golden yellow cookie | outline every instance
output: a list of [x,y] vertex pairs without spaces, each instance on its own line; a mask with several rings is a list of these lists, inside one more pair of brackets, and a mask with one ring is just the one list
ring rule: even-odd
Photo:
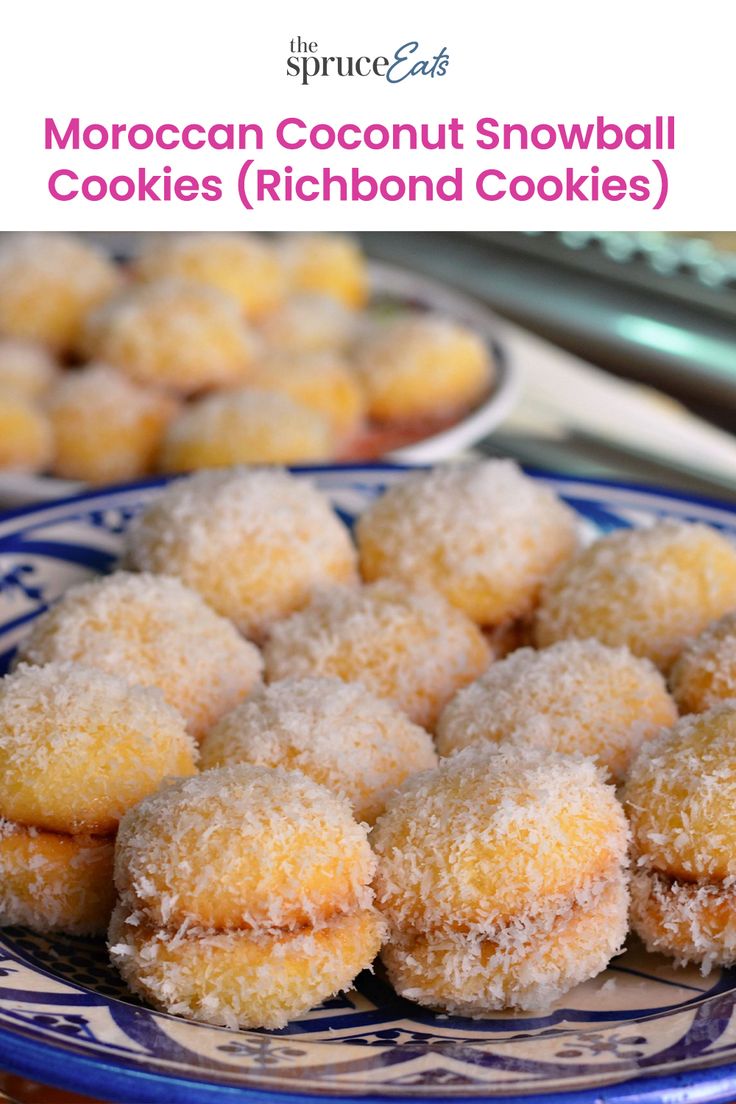
[[174,575],[201,594],[214,609],[231,620],[248,636],[262,637],[274,621],[307,604],[315,591],[325,586],[355,583],[355,555],[349,532],[314,485],[280,471],[241,469],[203,473],[171,483],[134,521],[128,533],[128,555],[138,569]]
[[544,1010],[574,986],[601,973],[616,954],[620,953],[627,928],[628,890],[625,875],[615,876],[598,888],[587,908],[574,906],[524,932],[510,927],[487,937],[450,930],[428,934],[410,933],[385,944],[381,954],[396,992],[410,1000],[455,1015],[484,1019],[491,1011],[508,1008],[525,1011]]
[[318,593],[306,609],[274,625],[263,650],[268,681],[311,675],[333,676],[348,682],[362,682],[373,694],[393,700],[416,723],[431,728],[442,708],[458,689],[475,679],[490,662],[490,649],[480,630],[460,611],[449,605],[439,594],[429,590],[414,590],[394,580],[381,580],[359,590],[335,589]]
[[412,583],[421,581],[435,588],[477,623],[493,627],[527,614],[535,606],[542,584],[560,564],[570,557],[576,546],[576,515],[551,491],[523,474],[512,461],[490,460],[445,466],[413,473],[386,491],[361,515],[356,528],[361,570],[367,582],[384,576]]
[[388,701],[376,697],[358,684],[347,684],[338,679],[317,677],[279,681],[260,690],[218,722],[202,743],[200,766],[203,770],[239,762],[297,770],[348,799],[357,819],[371,823],[382,812],[388,795],[413,773],[435,767],[437,761],[431,737]]
[[707,879],[717,881],[736,876],[736,758],[732,752],[736,742],[736,708],[735,704],[719,706],[703,714],[686,717],[645,746],[632,764],[624,794],[632,829],[635,852],[653,869],[681,880]]
[[579,753],[592,756],[617,779],[622,778],[634,753],[643,742],[677,721],[677,712],[661,674],[649,660],[632,656],[625,648],[610,648],[593,639],[563,641],[539,651],[521,647],[494,665],[478,680],[458,693],[443,711],[437,726],[436,736],[439,753],[446,756],[463,747],[479,742],[534,746],[564,753]]
[[104,253],[85,240],[57,233],[41,234],[5,234],[0,250],[0,336],[31,340],[59,352],[67,352],[77,347],[85,319],[89,312],[112,295],[123,281],[119,269]]
[[704,974],[715,964],[732,965],[736,960],[736,767],[733,750],[736,739],[736,704],[723,704],[703,714],[685,717],[672,729],[651,742],[634,760],[623,796],[632,827],[634,876],[632,888],[632,925],[649,950],[671,955],[680,963],[698,962]]
[[337,234],[321,234],[295,233],[282,239],[280,253],[292,288],[298,292],[313,292],[333,297],[351,308],[358,308],[366,303],[369,293],[369,277],[365,261],[358,246],[348,238]]
[[173,577],[120,572],[70,588],[53,607],[34,621],[29,635],[20,644],[18,659],[38,666],[67,659],[123,677],[131,684],[158,687],[169,704],[183,716],[192,735],[199,739],[219,718],[237,705],[259,683],[262,661],[258,650],[241,636],[229,621],[215,613],[200,596]]
[[464,749],[432,771],[410,779],[390,801],[370,837],[379,862],[375,878],[376,904],[388,922],[389,932],[383,956],[392,983],[403,996],[451,1013],[480,1017],[498,1008],[541,1009],[579,982],[600,972],[621,948],[626,934],[628,895],[626,871],[628,834],[624,812],[592,761],[529,748],[476,746]]
[[242,233],[191,233],[187,234],[165,234],[156,238],[153,245],[136,258],[134,265],[136,276],[147,282],[170,278],[181,279],[213,288],[235,300],[247,317],[255,319],[275,308],[281,303],[286,291],[286,277],[279,256],[263,237]]
[[37,931],[61,931],[73,934],[102,934],[106,930],[114,900],[113,873],[114,841],[110,838],[85,835],[68,835],[17,826],[8,821],[0,821],[0,925],[19,924]]
[[183,922],[213,929],[296,930],[308,925],[321,927],[334,917],[353,913],[370,905],[372,897],[369,886],[375,864],[364,826],[357,825],[345,800],[297,772],[270,769],[242,763],[205,772],[162,789],[131,809],[121,823],[116,845],[115,880],[119,894],[143,910],[153,925],[177,928]]
[[0,469],[18,472],[39,472],[48,466],[51,460],[53,447],[51,430],[47,416],[34,402],[12,389],[0,389]]
[[343,359],[332,353],[287,357],[278,356],[258,363],[252,372],[251,385],[263,391],[272,391],[286,395],[294,401],[327,419],[331,426],[336,439],[332,446],[356,430],[365,413],[365,397],[356,377]]
[[260,333],[264,340],[269,354],[283,358],[311,356],[326,353],[338,355],[347,350],[356,334],[358,315],[341,301],[328,295],[311,293],[303,293],[291,296],[261,321]]
[[680,655],[670,674],[670,682],[675,699],[682,713],[699,713],[728,700],[736,701],[736,610],[709,625]]
[[691,962],[700,963],[702,974],[706,974],[715,966],[732,966],[736,960],[736,890],[733,884],[702,881],[681,881],[645,868],[633,874],[631,888],[631,914],[633,927],[649,951],[673,957],[680,966]]
[[177,472],[245,464],[271,463],[278,464],[302,463],[328,459],[336,450],[336,440],[329,421],[321,414],[284,394],[249,388],[221,392],[196,401],[186,407],[168,429],[161,450],[160,463],[164,471]]
[[124,906],[117,906],[109,929],[110,957],[134,993],[161,1010],[193,1020],[230,1027],[279,1029],[344,989],[349,989],[357,973],[370,965],[381,946],[383,930],[380,918],[372,909],[336,919],[321,929],[258,936],[247,930],[231,930],[183,935],[128,922]]
[[391,922],[401,927],[427,931],[437,928],[481,932],[493,925],[510,923],[517,915],[533,914],[587,891],[591,883],[603,880],[622,863],[628,837],[623,810],[591,760],[569,758],[532,748],[470,747],[441,762],[438,769],[407,780],[379,819],[370,839],[380,862],[375,882],[378,905]]
[[0,338],[0,391],[9,390],[30,400],[36,400],[46,392],[60,372],[59,364],[47,348],[40,344],[25,339],[9,338]]
[[135,383],[118,370],[102,364],[95,364],[63,375],[49,393],[46,404],[54,439],[54,472],[61,477],[99,483],[133,480],[151,472],[165,428],[176,410],[176,403],[167,395]]
[[158,690],[128,685],[123,679],[74,663],[52,663],[40,668],[23,665],[0,681],[0,817],[19,824],[63,833],[104,835],[114,832],[124,811],[155,790],[167,776],[193,774],[196,751],[181,716],[166,703]]
[[482,337],[461,324],[441,317],[417,315],[399,319],[376,327],[375,333],[360,346],[356,363],[367,396],[370,415],[380,421],[404,421],[458,412],[475,403],[490,388],[494,371],[489,347]]
[[115,879],[121,902],[111,921],[109,936],[111,958],[133,990],[165,1011],[232,1027],[279,1027],[349,985],[360,970],[369,967],[382,941],[386,927],[374,908],[370,882],[376,866],[365,826],[356,824],[346,801],[299,773],[240,763],[183,780],[143,801],[122,820],[116,848]]
[[213,288],[180,281],[170,280],[134,287],[111,301],[88,318],[85,330],[85,347],[90,356],[118,367],[139,383],[161,387],[176,394],[187,395],[212,387],[238,383],[244,379],[255,354],[255,339],[234,301]]
[[595,637],[610,645],[627,645],[635,654],[649,657],[663,670],[667,671],[690,638],[699,634],[709,622],[736,608],[736,549],[719,531],[699,523],[663,521],[649,528],[619,530],[600,539],[577,555],[545,589],[537,616],[535,631],[537,645],[544,646],[569,637]]

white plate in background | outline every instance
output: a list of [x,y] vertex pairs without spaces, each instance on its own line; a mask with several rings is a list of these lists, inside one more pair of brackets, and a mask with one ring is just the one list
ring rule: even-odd
[[[483,336],[493,351],[496,372],[492,392],[478,406],[452,426],[419,441],[388,453],[385,459],[408,463],[436,463],[470,450],[495,429],[511,411],[520,391],[518,373],[498,337],[501,326],[497,316],[479,301],[442,283],[390,264],[370,262],[369,267],[374,297],[401,305],[440,313],[466,324]],[[59,479],[54,477],[0,472],[0,510],[71,496],[85,489],[81,482]]]

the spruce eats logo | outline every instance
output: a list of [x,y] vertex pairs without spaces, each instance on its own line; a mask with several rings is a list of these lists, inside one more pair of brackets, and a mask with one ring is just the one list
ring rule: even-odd
[[375,76],[394,84],[402,82],[408,78],[422,76],[433,78],[446,75],[450,59],[445,45],[435,54],[422,49],[418,41],[409,41],[398,47],[391,56],[345,55],[336,56],[320,54],[318,43],[297,37],[290,40],[290,55],[287,59],[287,76],[298,77],[302,85],[308,85],[313,78],[338,77],[366,77]]

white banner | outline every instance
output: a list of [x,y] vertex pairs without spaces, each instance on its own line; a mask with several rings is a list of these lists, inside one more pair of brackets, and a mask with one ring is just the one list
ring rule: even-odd
[[564,229],[729,229],[734,227],[733,8],[719,0],[705,0],[697,6],[659,0],[620,0],[615,6],[570,0],[499,4],[406,2],[363,5],[283,2],[264,7],[214,0],[201,4],[129,0],[121,5],[71,0],[6,6],[2,18],[0,205],[3,229]]

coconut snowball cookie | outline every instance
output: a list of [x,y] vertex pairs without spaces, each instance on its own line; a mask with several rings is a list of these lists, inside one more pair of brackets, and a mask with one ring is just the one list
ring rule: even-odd
[[365,411],[365,398],[355,375],[341,357],[331,353],[324,353],[291,357],[271,357],[256,364],[249,385],[263,391],[272,391],[286,395],[294,401],[327,419],[337,440],[333,442],[333,448],[359,427]]
[[162,435],[176,408],[175,400],[165,394],[139,385],[114,368],[99,363],[81,369],[64,373],[48,394],[45,406],[50,418],[54,439],[54,473],[64,478],[84,480],[93,484],[136,479],[153,471]]
[[360,682],[375,695],[393,700],[414,722],[430,729],[446,702],[461,688],[479,676],[491,660],[490,648],[479,629],[460,611],[449,605],[441,595],[429,590],[415,590],[393,580],[382,580],[358,590],[334,589],[318,593],[307,608],[274,625],[263,649],[268,681],[313,675],[332,676],[347,682]]
[[473,405],[488,389],[492,381],[493,365],[487,344],[479,334],[454,321],[440,317],[421,316],[401,318],[375,327],[375,332],[359,347],[356,364],[367,395],[369,412],[377,421],[406,421],[461,411]]
[[111,958],[132,990],[159,1009],[192,1019],[229,1026],[278,1028],[350,985],[359,971],[369,967],[382,942],[384,924],[374,908],[370,882],[376,865],[364,827],[355,822],[346,801],[297,772],[241,764],[210,771],[167,788],[142,802],[123,819],[116,846],[115,880],[120,898],[109,932]]
[[0,681],[0,923],[28,925],[39,931],[58,930],[76,934],[105,931],[113,901],[112,880],[113,839],[122,813],[159,787],[165,778],[195,773],[196,750],[179,714],[166,704],[158,690],[129,685],[120,678],[73,663],[53,663],[43,667],[22,666]]
[[127,536],[128,559],[139,570],[174,575],[201,594],[216,611],[233,621],[244,634],[259,639],[272,623],[307,604],[317,588],[356,584],[356,558],[350,535],[327,501],[311,483],[278,470],[241,469],[206,472],[173,482],[134,519]]
[[649,950],[670,955],[679,963],[696,962],[705,974],[715,965],[736,964],[736,762],[733,751],[736,740],[736,705],[722,705],[702,714],[685,717],[672,729],[651,742],[633,762],[623,796],[631,824],[633,838],[632,925]]
[[0,819],[0,925],[18,924],[39,932],[59,931],[79,935],[99,935],[105,932],[114,904],[113,866],[114,840],[112,836],[94,836],[87,833],[67,834],[43,831]]
[[258,691],[215,725],[202,744],[200,765],[203,770],[239,762],[297,770],[348,799],[358,820],[372,823],[383,810],[388,795],[412,774],[435,767],[437,761],[431,737],[389,702],[374,696],[358,684],[349,684],[333,678],[307,678],[279,681]]
[[344,353],[348,350],[358,330],[358,314],[336,299],[327,295],[303,293],[291,296],[261,321],[259,331],[270,351],[283,357],[293,356],[300,357],[330,352],[334,354]]
[[565,757],[537,749],[472,747],[440,763],[438,770],[413,777],[390,801],[370,837],[379,862],[375,879],[376,903],[389,924],[389,937],[381,955],[398,994],[444,1012],[480,1018],[496,1009],[543,1010],[581,981],[596,976],[621,949],[627,932],[628,885],[626,868],[628,833],[625,817],[612,789],[590,759]]
[[212,288],[181,281],[172,280],[130,288],[90,315],[85,328],[85,348],[90,356],[119,368],[137,382],[160,387],[181,395],[189,395],[207,388],[238,383],[244,379],[255,354],[256,340],[233,300]]
[[38,399],[46,392],[60,372],[59,364],[49,351],[43,345],[27,340],[0,337],[0,391],[10,390],[30,400]]
[[89,312],[112,295],[122,283],[120,271],[111,259],[86,241],[59,233],[49,234],[5,234],[0,249],[0,336],[31,340],[62,354],[73,350],[78,346],[84,322]]
[[736,610],[707,627],[681,654],[669,675],[673,694],[682,713],[700,713],[724,701],[733,701],[736,706]]
[[0,469],[26,473],[41,472],[52,459],[53,445],[51,426],[45,413],[28,398],[12,389],[0,388]]
[[168,429],[161,449],[160,460],[162,471],[176,472],[249,463],[296,463],[329,459],[336,447],[334,434],[327,418],[284,394],[251,388],[215,393],[188,405]]
[[134,269],[137,276],[147,282],[176,278],[211,287],[233,299],[248,318],[256,319],[280,305],[286,290],[286,276],[277,252],[262,240],[252,235],[239,233],[194,233],[190,234],[164,234],[156,238],[153,245],[136,258]]
[[573,553],[576,545],[576,515],[548,489],[525,476],[512,461],[489,460],[471,464],[449,465],[411,474],[377,499],[358,520],[356,531],[362,574],[367,581],[386,576],[411,582],[422,581],[435,588],[480,625],[496,626],[527,614],[535,605],[542,582]]
[[159,688],[167,702],[183,716],[192,735],[199,739],[222,716],[244,699],[259,682],[263,662],[256,647],[244,639],[229,621],[215,613],[198,594],[173,577],[118,572],[113,575],[78,585],[68,590],[54,606],[35,620],[29,635],[20,645],[18,660],[39,665],[69,659],[125,678],[129,683]]
[[634,654],[648,657],[666,672],[689,640],[697,635],[713,620],[736,608],[736,548],[718,531],[704,524],[665,520],[649,528],[619,530],[596,541],[570,561],[545,588],[537,615],[535,627],[536,644],[542,647],[562,639],[595,637],[612,646],[627,645]]
[[444,756],[479,741],[536,746],[567,754],[576,752],[593,757],[617,779],[621,779],[640,744],[676,722],[678,714],[661,674],[650,661],[632,656],[626,648],[612,649],[593,639],[564,641],[539,651],[523,647],[491,666],[479,680],[459,692],[441,714],[436,731],[437,750]]
[[365,305],[369,295],[369,276],[365,259],[359,247],[350,238],[336,234],[320,234],[296,233],[284,237],[280,242],[279,251],[292,290],[298,293],[317,293],[335,298],[349,308],[356,309]]

